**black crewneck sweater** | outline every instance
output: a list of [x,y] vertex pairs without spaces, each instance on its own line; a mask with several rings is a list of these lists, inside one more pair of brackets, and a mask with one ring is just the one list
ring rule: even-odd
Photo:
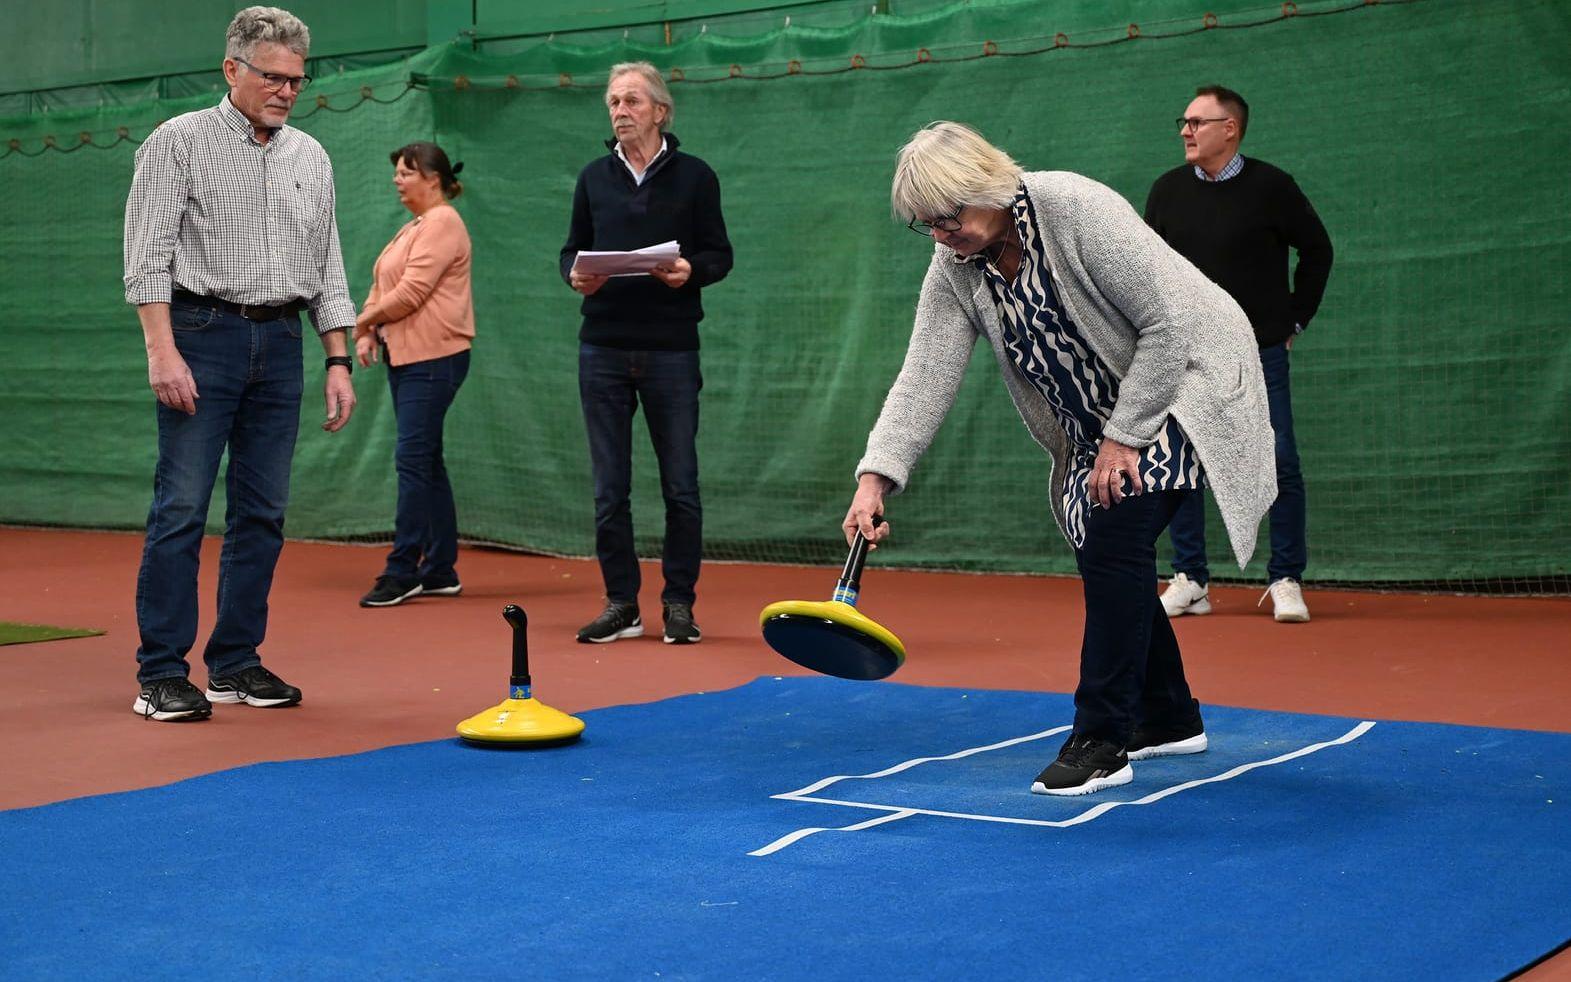
[[[1313,208],[1290,175],[1263,161],[1246,156],[1239,174],[1222,182],[1201,181],[1187,163],[1160,176],[1151,188],[1145,210],[1146,222],[1171,246],[1238,301],[1249,318],[1261,349],[1279,344],[1295,334],[1295,324],[1307,327],[1320,305],[1332,265],[1333,251],[1329,236]],[[1299,251],[1290,289],[1288,279],[1288,247]]]
[[637,184],[616,151],[614,139],[606,143],[612,152],[586,165],[577,179],[569,233],[560,255],[560,273],[566,281],[579,250],[628,251],[675,239],[680,243],[680,253],[693,267],[685,285],[674,290],[653,276],[614,277],[582,302],[581,340],[591,344],[630,350],[698,350],[698,323],[702,320],[701,289],[722,279],[732,267],[733,256],[721,210],[719,181],[703,160],[678,151],[677,137],[668,133],[665,137],[667,149],[650,164],[642,184]]

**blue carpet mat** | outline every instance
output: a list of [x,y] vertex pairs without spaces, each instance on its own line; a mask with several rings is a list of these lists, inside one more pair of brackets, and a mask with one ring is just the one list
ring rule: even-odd
[[1352,720],[1207,707],[1209,753],[1137,763],[1134,783],[1092,796],[1063,799],[1029,795],[1030,780],[1056,753],[1073,708],[1065,695],[766,678],[737,689],[592,712],[580,745],[531,753],[475,749],[447,740],[341,758],[249,766],[159,788],[1,813],[0,942],[7,977],[327,977],[363,974],[722,979],[1013,978],[1500,978],[1571,938],[1571,735]]

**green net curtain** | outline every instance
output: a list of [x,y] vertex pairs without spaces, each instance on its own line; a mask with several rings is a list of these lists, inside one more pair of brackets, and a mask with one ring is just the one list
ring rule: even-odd
[[[1244,150],[1293,172],[1332,232],[1338,259],[1320,316],[1293,351],[1295,417],[1309,492],[1311,579],[1565,589],[1571,569],[1571,340],[1567,331],[1567,159],[1571,159],[1571,68],[1567,8],[1555,2],[1429,0],[1372,6],[1302,3],[1285,19],[1278,7],[1215,7],[1220,27],[1200,31],[1202,11],[1177,1],[1147,4],[1141,39],[1079,7],[1070,46],[1048,51],[1066,21],[1035,4],[944,4],[908,17],[860,17],[838,27],[766,26],[746,36],[679,25],[670,48],[644,35],[435,48],[406,65],[347,73],[306,93],[301,125],[333,156],[349,283],[362,299],[375,255],[405,217],[390,188],[387,151],[411,139],[434,138],[467,164],[460,207],[473,237],[478,338],[471,374],[450,415],[446,450],[467,538],[569,555],[592,553],[591,481],[576,388],[577,300],[556,273],[575,175],[609,135],[601,95],[607,65],[634,56],[677,69],[675,133],[719,173],[736,257],[734,273],[705,294],[701,460],[709,559],[834,563],[855,460],[903,353],[930,244],[889,219],[887,200],[892,155],[913,130],[936,118],[966,120],[1030,168],[1076,170],[1111,185],[1140,209],[1152,179],[1182,160],[1171,122],[1197,85],[1218,81],[1243,91],[1255,109]],[[154,450],[152,404],[135,314],[121,302],[120,235],[134,143],[59,152],[86,130],[98,145],[143,136],[159,119],[209,102],[206,98],[0,122],[0,169],[12,198],[0,215],[0,346],[8,371],[0,392],[0,521],[121,528],[144,522]],[[899,537],[880,561],[948,569],[1070,573],[1074,565],[1047,512],[1047,462],[1015,417],[990,354],[979,349],[957,407],[890,517]],[[318,394],[305,404],[287,531],[302,537],[385,537],[394,515],[393,416],[381,372],[356,373],[361,410],[342,434],[322,434]],[[638,436],[634,509],[641,552],[658,553],[662,509],[653,455]],[[1212,513],[1213,558],[1223,571],[1222,528]],[[861,53],[867,68],[828,73]],[[320,381],[320,359],[309,354],[308,380]]]

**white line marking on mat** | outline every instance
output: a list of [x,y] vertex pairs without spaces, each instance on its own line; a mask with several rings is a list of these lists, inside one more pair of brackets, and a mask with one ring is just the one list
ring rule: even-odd
[[1049,736],[1069,730],[1067,726],[945,756],[918,758],[885,770],[865,775],[845,775],[824,779],[800,790],[771,796],[776,799],[877,810],[890,813],[868,821],[840,828],[805,828],[789,834],[748,855],[767,856],[819,831],[857,831],[917,815],[1039,827],[1065,828],[1089,822],[1118,807],[1129,805],[1147,805],[1192,788],[1230,780],[1257,768],[1280,764],[1335,746],[1347,744],[1361,737],[1376,725],[1374,721],[1362,721],[1340,737],[1311,745],[1269,759],[1242,764],[1220,774],[1168,787],[1135,800],[1103,802],[1069,819],[1046,820],[974,814],[815,797],[812,793],[841,780],[877,778],[893,774],[926,762],[952,760]]
[[1066,725],[1029,735],[984,746],[967,749],[943,756],[916,758],[883,770],[867,774],[853,775],[842,775],[826,778],[796,791],[772,796],[787,799],[802,795],[812,794],[840,781],[856,779],[875,779],[892,775],[924,763],[953,760],[1044,738],[1069,731],[1072,727]]
[[816,833],[829,831],[854,832],[902,819],[918,813],[915,809],[892,809],[891,813],[849,826],[834,828],[819,827],[805,828],[789,834],[762,848],[747,855],[762,857],[784,848],[805,837]]

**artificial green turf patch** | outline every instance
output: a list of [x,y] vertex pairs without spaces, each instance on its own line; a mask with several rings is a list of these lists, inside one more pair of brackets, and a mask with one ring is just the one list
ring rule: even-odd
[[104,631],[100,630],[60,627],[0,621],[0,645],[18,644],[61,639],[102,635]]

